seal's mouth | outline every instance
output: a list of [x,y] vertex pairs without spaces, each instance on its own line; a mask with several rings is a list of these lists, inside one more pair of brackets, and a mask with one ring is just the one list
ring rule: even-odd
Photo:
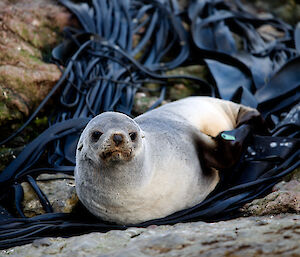
[[120,149],[115,149],[117,150],[110,150],[101,152],[100,155],[101,159],[105,161],[122,161],[120,160],[126,161],[130,160],[132,157],[132,151],[133,150],[129,149],[125,151]]
[[111,158],[109,157],[115,156],[119,156],[121,154],[120,151],[116,150],[114,151],[110,151],[102,152],[101,154],[101,158],[104,159]]

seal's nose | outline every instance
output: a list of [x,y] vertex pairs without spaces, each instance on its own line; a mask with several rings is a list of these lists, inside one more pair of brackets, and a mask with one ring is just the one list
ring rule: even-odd
[[123,141],[123,135],[119,134],[114,134],[112,139],[113,139],[114,142],[116,146],[120,145]]

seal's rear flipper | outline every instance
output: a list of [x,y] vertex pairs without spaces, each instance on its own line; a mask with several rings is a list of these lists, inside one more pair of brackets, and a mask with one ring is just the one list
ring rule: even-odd
[[239,109],[238,114],[236,120],[236,126],[237,128],[244,124],[250,125],[252,130],[256,132],[254,133],[262,134],[266,134],[268,130],[267,131],[267,126],[266,122],[260,113],[255,109],[254,109],[241,105]]
[[253,132],[260,134],[267,134],[267,129],[266,122],[258,111],[254,109],[241,105],[239,109],[238,114],[236,120],[236,128],[232,130],[228,131],[223,131],[219,133],[216,137],[211,137],[214,142],[214,149],[206,149],[204,156],[205,164],[208,168],[212,167],[218,169],[226,169],[231,167],[239,161],[247,143]]
[[217,168],[222,169],[231,167],[236,164],[239,160],[244,150],[249,138],[251,135],[251,126],[247,124],[244,124],[233,130],[221,132],[215,139],[217,143],[218,149],[217,148],[218,163],[219,167],[215,167]]
[[218,136],[211,138],[214,143],[214,147],[210,149],[206,147],[203,151],[204,163],[207,168],[215,168],[219,170],[229,168],[238,162],[241,156],[243,151],[245,148],[246,142],[250,135],[251,129],[250,125],[243,124],[239,127],[233,130],[220,132]]

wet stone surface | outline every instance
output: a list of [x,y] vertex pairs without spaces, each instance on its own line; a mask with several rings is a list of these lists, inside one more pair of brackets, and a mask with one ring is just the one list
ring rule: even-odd
[[24,257],[47,256],[99,256],[97,257],[115,256],[206,256],[299,256],[300,250],[300,215],[277,215],[279,216],[255,217],[241,218],[228,221],[214,223],[194,222],[196,223],[178,224],[171,226],[151,226],[145,229],[141,228],[131,228],[125,231],[111,231],[107,233],[92,233],[67,239],[61,238],[46,238],[37,240],[31,244],[5,250],[0,252],[0,256],[20,256]]

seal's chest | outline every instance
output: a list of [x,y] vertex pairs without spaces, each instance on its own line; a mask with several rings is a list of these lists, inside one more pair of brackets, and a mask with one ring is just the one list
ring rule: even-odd
[[155,199],[151,199],[147,194],[138,191],[134,192],[123,192],[121,193],[116,193],[102,197],[102,201],[98,201],[97,216],[100,216],[102,219],[123,224],[132,224],[141,222],[162,216],[161,210],[153,205],[156,201]]
[[108,194],[107,190],[103,191],[98,202],[98,211],[97,215],[106,220],[112,221],[125,224],[142,222],[148,220],[164,217],[172,213],[200,202],[202,196],[198,182],[198,176],[195,174],[187,174],[183,172],[181,173],[169,169],[168,172],[160,170],[160,174],[154,177],[151,183],[143,187],[125,190],[118,190],[115,187],[115,191]]

